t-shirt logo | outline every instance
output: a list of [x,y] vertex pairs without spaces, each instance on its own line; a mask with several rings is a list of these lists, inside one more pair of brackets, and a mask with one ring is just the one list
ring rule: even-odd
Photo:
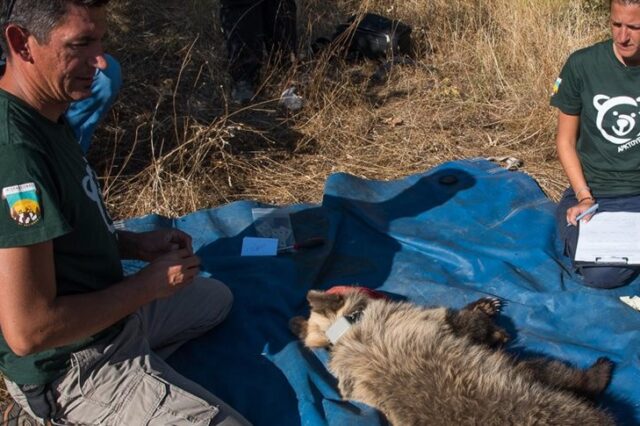
[[627,96],[610,97],[605,95],[596,95],[593,99],[593,104],[598,111],[597,115],[596,124],[598,129],[606,140],[617,145],[622,145],[631,142],[640,135],[638,116],[640,113],[639,97],[635,99]]
[[553,87],[552,94],[555,95],[558,93],[560,86],[562,82],[562,78],[557,78],[555,82]]
[[11,218],[19,225],[27,227],[34,225],[41,219],[41,209],[35,184],[33,183],[27,183],[3,188],[2,193],[2,198],[6,200],[9,206]]
[[83,180],[82,183],[85,193],[96,205],[109,232],[113,234],[116,230],[111,219],[105,209],[101,195],[100,187],[95,173],[87,163],[86,166],[86,175]]

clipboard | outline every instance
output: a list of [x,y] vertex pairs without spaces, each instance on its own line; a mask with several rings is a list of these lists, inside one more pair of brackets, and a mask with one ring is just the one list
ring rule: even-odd
[[627,265],[640,265],[640,213],[634,212],[601,212],[593,215],[590,221],[585,223],[581,221],[578,224],[578,239],[574,260],[575,264],[583,266],[588,265],[614,266]]

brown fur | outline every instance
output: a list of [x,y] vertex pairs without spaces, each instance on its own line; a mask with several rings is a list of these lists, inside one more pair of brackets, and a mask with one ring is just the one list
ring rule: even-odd
[[371,299],[360,293],[337,294],[309,291],[308,298],[312,310],[308,321],[301,317],[292,318],[291,328],[310,348],[331,346],[324,332],[338,318],[363,309],[361,319],[353,325],[331,349],[330,369],[337,377],[341,394],[344,399],[361,401],[382,411],[393,425],[570,425],[583,426],[615,424],[612,418],[582,396],[596,396],[605,389],[610,379],[612,363],[603,357],[586,370],[577,369],[560,362],[541,358],[519,362],[499,347],[509,338],[506,332],[494,324],[492,318],[501,309],[498,299],[484,298],[458,311],[441,308],[424,308],[410,303]]

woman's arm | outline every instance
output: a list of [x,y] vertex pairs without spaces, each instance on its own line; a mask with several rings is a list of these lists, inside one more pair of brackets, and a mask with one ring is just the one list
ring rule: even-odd
[[[576,195],[576,204],[567,210],[567,222],[576,225],[576,217],[581,213],[593,205],[595,201],[584,175],[579,157],[576,148],[577,141],[579,134],[580,117],[576,115],[571,115],[559,112],[558,118],[556,143],[559,160],[568,178],[570,184]],[[587,216],[585,220],[590,219]]]

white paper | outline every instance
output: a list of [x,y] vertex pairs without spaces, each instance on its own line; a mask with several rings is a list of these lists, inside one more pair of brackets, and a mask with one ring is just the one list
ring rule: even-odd
[[278,248],[278,238],[266,238],[244,237],[243,240],[241,252],[241,256],[276,256]]
[[579,234],[575,257],[576,261],[603,263],[617,263],[640,264],[640,213],[620,212],[602,212],[594,215],[589,222],[581,221],[579,225]]
[[630,296],[621,296],[619,299],[624,303],[636,310],[640,312],[640,297],[636,296],[628,297]]

